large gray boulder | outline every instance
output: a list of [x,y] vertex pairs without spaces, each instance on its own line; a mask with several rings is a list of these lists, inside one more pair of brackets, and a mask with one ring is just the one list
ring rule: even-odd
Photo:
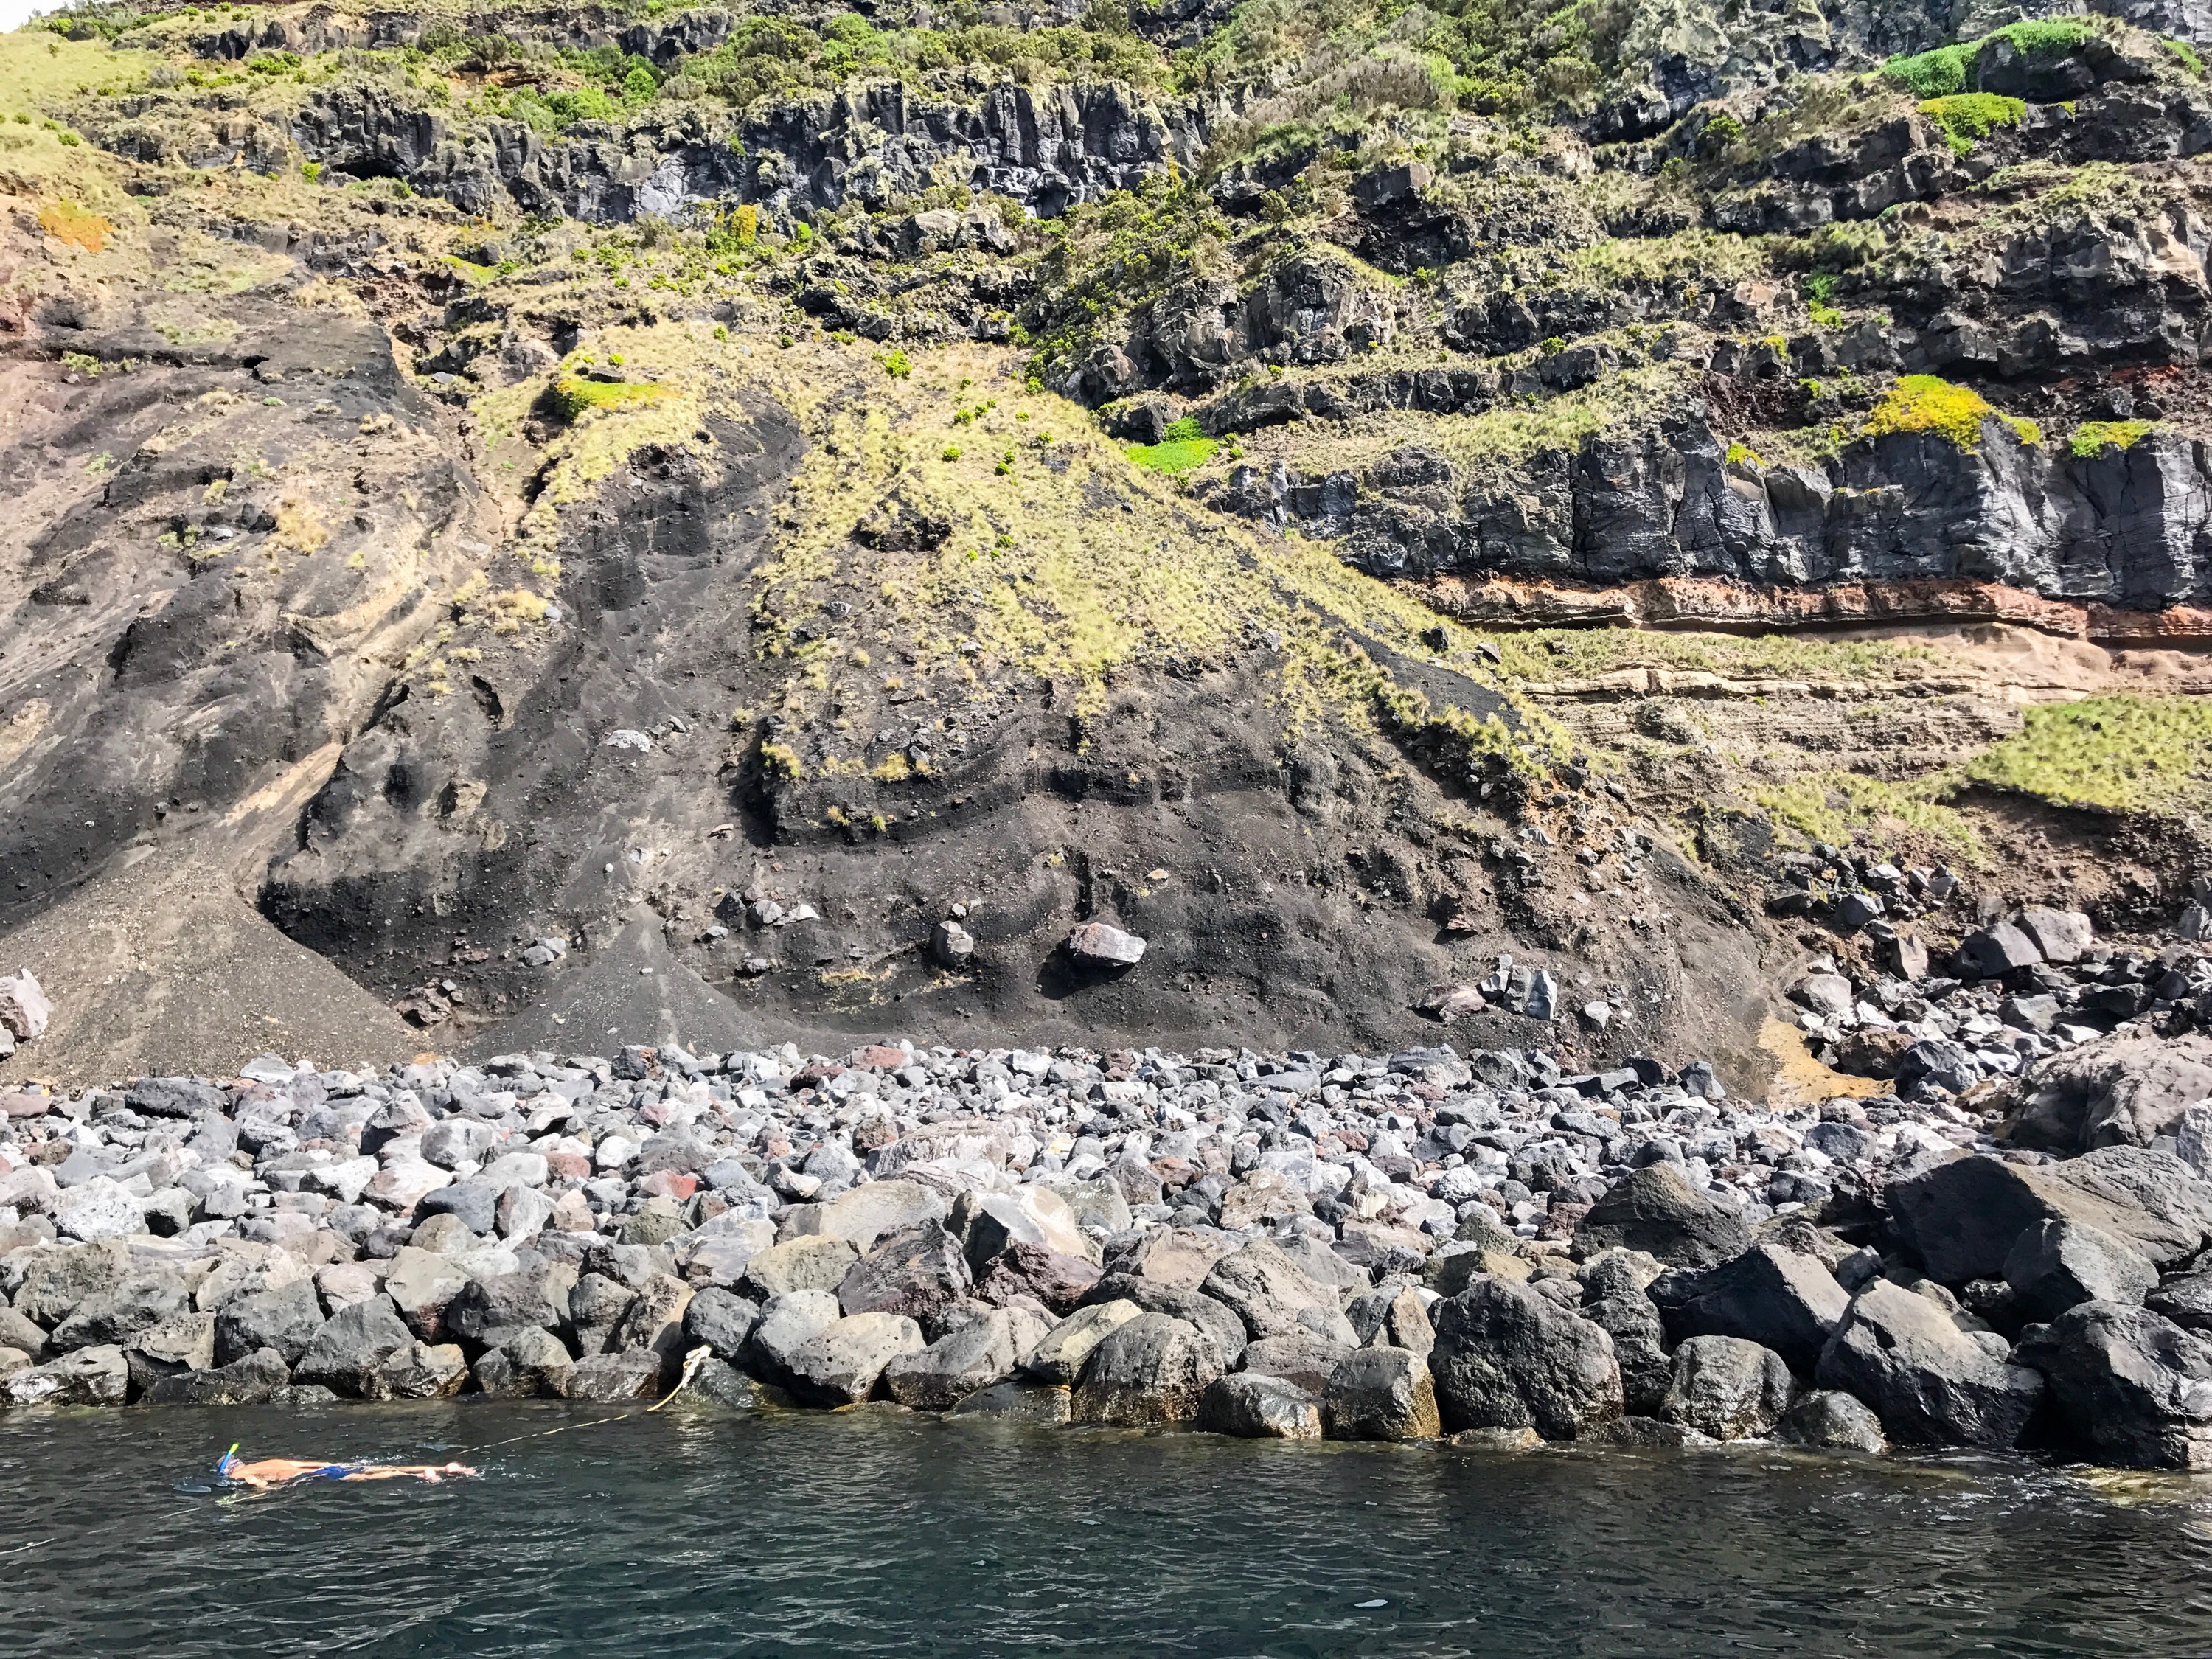
[[1698,1335],[1685,1340],[1675,1352],[1672,1382],[1657,1413],[1660,1419],[1723,1441],[1769,1437],[1791,1403],[1796,1392],[1788,1365],[1774,1350],[1731,1335]]
[[836,1291],[860,1255],[850,1241],[836,1237],[804,1236],[783,1241],[752,1256],[739,1286],[747,1294],[764,1301],[803,1290]]
[[787,1364],[789,1389],[803,1402],[829,1406],[846,1405],[869,1398],[887,1367],[902,1356],[922,1352],[926,1343],[916,1322],[902,1315],[872,1312],[841,1317],[793,1351]]
[[1650,1292],[1661,1310],[1669,1335],[1677,1340],[1698,1336],[1736,1337],[1776,1352],[1797,1375],[1810,1376],[1850,1298],[1820,1259],[1765,1242],[1727,1261],[1698,1273],[1671,1274],[1653,1283]]
[[1821,1449],[1881,1454],[1888,1449],[1879,1418],[1870,1408],[1850,1395],[1838,1390],[1824,1389],[1804,1394],[1784,1414],[1777,1430],[1777,1437],[1789,1443]]
[[1705,1268],[1739,1255],[1750,1243],[1747,1224],[1737,1212],[1723,1206],[1694,1188],[1678,1165],[1659,1162],[1620,1180],[1597,1200],[1576,1228],[1576,1242],[1585,1253],[1615,1248],[1646,1252],[1668,1266]]
[[215,1336],[216,1363],[223,1366],[264,1347],[276,1350],[289,1365],[296,1366],[325,1325],[320,1303],[312,1280],[301,1279],[273,1290],[236,1298],[227,1304],[216,1316]]
[[0,1403],[10,1406],[54,1405],[120,1406],[125,1402],[129,1380],[128,1364],[122,1347],[111,1345],[82,1348],[40,1365],[19,1370],[0,1380]]
[[1264,1339],[1248,1345],[1236,1361],[1238,1371],[1273,1376],[1293,1383],[1318,1399],[1326,1390],[1337,1367],[1353,1349],[1304,1330],[1294,1334]]
[[271,1348],[243,1357],[227,1366],[183,1372],[151,1380],[143,1394],[142,1403],[151,1405],[200,1406],[228,1406],[265,1403],[293,1385],[293,1378],[281,1355]]
[[85,1299],[54,1329],[51,1340],[52,1347],[61,1352],[96,1346],[129,1346],[143,1332],[188,1308],[188,1292],[181,1277],[164,1269],[134,1273],[113,1290]]
[[469,1369],[464,1352],[458,1344],[430,1344],[416,1338],[385,1358],[371,1376],[363,1391],[363,1398],[377,1401],[443,1398],[459,1393],[468,1379]]
[[457,1340],[477,1347],[501,1346],[523,1328],[556,1332],[568,1322],[568,1301],[577,1276],[573,1269],[564,1267],[524,1270],[467,1281],[445,1307],[445,1327]]
[[1406,1349],[1425,1357],[1434,1343],[1433,1325],[1420,1292],[1410,1285],[1401,1282],[1387,1285],[1355,1297],[1344,1310],[1360,1346],[1389,1346]]
[[809,1233],[845,1239],[863,1253],[872,1253],[879,1239],[945,1219],[950,1208],[944,1197],[923,1183],[908,1180],[887,1180],[855,1186],[816,1206],[805,1229]]
[[1404,1348],[1373,1345],[1352,1351],[1340,1361],[1330,1378],[1322,1401],[1326,1434],[1334,1439],[1396,1441],[1433,1438],[1443,1432],[1433,1379],[1423,1356]]
[[1097,1346],[1115,1330],[1145,1311],[1132,1301],[1115,1300],[1081,1307],[1052,1328],[1020,1364],[1024,1375],[1043,1383],[1073,1385]]
[[[2188,1274],[2170,1279],[2152,1291],[2144,1299],[2145,1306],[2182,1328],[2206,1334],[2212,1334],[2212,1265],[2206,1265]],[[9,1340],[0,1335],[0,1343]]]
[[1321,1410],[1313,1395],[1292,1382],[1270,1375],[1239,1371],[1216,1378],[1204,1391],[1196,1420],[1197,1427],[1211,1432],[1247,1438],[1318,1439],[1324,1427]]
[[2048,1321],[2078,1304],[2093,1300],[2134,1305],[2141,1303],[2158,1282],[2157,1268],[2127,1243],[2085,1222],[2046,1218],[2025,1229],[2008,1255],[2003,1269],[2004,1280],[2014,1291],[2020,1310],[2028,1320]]
[[913,1228],[880,1238],[865,1256],[852,1264],[836,1287],[840,1304],[847,1315],[878,1311],[902,1315],[927,1325],[945,1307],[968,1295],[973,1279],[961,1242],[933,1219]]
[[15,1310],[43,1328],[52,1331],[87,1299],[117,1290],[134,1271],[128,1247],[116,1239],[72,1248],[52,1246],[34,1251],[11,1298]]
[[1899,1236],[1934,1278],[1955,1288],[1978,1279],[1998,1279],[2022,1232],[2046,1219],[2075,1219],[2120,1239],[2158,1267],[2186,1258],[2201,1248],[2212,1224],[2212,1185],[2172,1154],[2134,1147],[2112,1147],[2061,1164],[2030,1168],[1985,1155],[1966,1155],[1941,1162],[1890,1182],[1885,1191]]
[[416,1337],[387,1299],[379,1297],[349,1306],[326,1322],[314,1336],[293,1370],[296,1382],[324,1386],[343,1397],[371,1398],[377,1371],[387,1359],[411,1345]]
[[1996,1449],[2013,1447],[2028,1422],[2043,1391],[2037,1372],[1996,1357],[1965,1331],[1935,1301],[1884,1279],[1876,1279],[1855,1296],[1816,1368],[1820,1386],[1848,1391],[1874,1408],[1891,1437],[1914,1443],[1960,1445]]
[[672,1377],[684,1354],[684,1318],[694,1292],[689,1284],[669,1274],[656,1273],[649,1277],[634,1296],[609,1339],[609,1351],[649,1351],[659,1355],[665,1375]]
[[1243,1323],[1247,1335],[1253,1340],[1308,1332],[1349,1347],[1360,1340],[1340,1307],[1334,1291],[1315,1282],[1281,1250],[1267,1241],[1255,1241],[1224,1257],[1212,1267],[1200,1291],[1233,1310]]
[[1615,1358],[1622,1377],[1624,1410],[1628,1415],[1654,1417],[1672,1383],[1673,1364],[1665,1345],[1665,1331],[1659,1308],[1642,1292],[1627,1292],[1584,1303],[1578,1315],[1607,1332],[1613,1343]]
[[1145,1311],[1162,1314],[1194,1325],[1209,1335],[1224,1366],[1234,1365],[1249,1340],[1242,1316],[1211,1296],[1119,1273],[1105,1275],[1084,1298],[1088,1305],[1116,1299],[1133,1302]]
[[895,1401],[915,1410],[945,1412],[968,1395],[1010,1377],[1015,1369],[1017,1342],[1013,1317],[1006,1309],[994,1309],[985,1316],[963,1326],[918,1352],[903,1353],[893,1359],[883,1372],[884,1387]]
[[589,1355],[550,1379],[561,1398],[603,1405],[655,1399],[662,1389],[662,1372],[659,1356],[648,1348]]
[[493,1397],[559,1396],[562,1381],[575,1362],[562,1341],[549,1330],[516,1327],[500,1346],[486,1351],[472,1370],[477,1390]]
[[804,1345],[844,1316],[834,1293],[817,1287],[769,1298],[762,1307],[760,1315],[747,1339],[744,1355],[745,1370],[761,1380],[782,1388],[790,1386],[793,1358]]
[[1597,1325],[1563,1309],[1525,1284],[1483,1277],[1431,1310],[1437,1342],[1429,1357],[1443,1426],[1449,1430],[1533,1427],[1547,1439],[1570,1439],[1587,1427],[1622,1414],[1622,1382],[1610,1337]]
[[1113,1330],[1094,1350],[1073,1394],[1073,1420],[1086,1424],[1148,1427],[1188,1421],[1195,1416],[1201,1396],[1224,1370],[1220,1352],[1207,1334],[1189,1322],[1158,1313],[1146,1313]]
[[685,1310],[684,1328],[687,1346],[707,1346],[719,1358],[733,1363],[738,1361],[762,1311],[761,1306],[726,1289],[712,1286],[696,1291]]
[[2169,1039],[2130,1028],[2039,1060],[2020,1077],[2002,1085],[1997,1104],[2009,1115],[2004,1134],[2019,1145],[2064,1154],[2120,1145],[2147,1146],[2158,1135],[2172,1133],[2185,1109],[2212,1096],[2212,1036],[2192,1034]]
[[2056,1413],[2071,1440],[2100,1461],[2131,1467],[2197,1470],[2212,1468],[2212,1341],[2146,1309],[2092,1300],[2076,1304],[2024,1339],[2015,1357],[2046,1378]]

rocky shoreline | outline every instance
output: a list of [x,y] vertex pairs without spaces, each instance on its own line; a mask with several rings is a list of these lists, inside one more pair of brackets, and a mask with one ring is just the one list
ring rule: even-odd
[[[1565,1074],[1544,1051],[1421,1049],[1387,1056],[860,1048],[842,1058],[631,1048],[609,1058],[518,1053],[472,1066],[432,1056],[374,1075],[263,1058],[230,1079],[145,1078],[118,1089],[0,1094],[0,1406],[176,1404],[539,1395],[606,1402],[657,1397],[702,1346],[691,1390],[732,1406],[832,1407],[881,1398],[915,1409],[1267,1437],[1667,1444],[1765,1437],[1876,1453],[1893,1444],[2053,1449],[2112,1464],[2212,1467],[2212,1269],[2191,1271],[2212,1232],[2212,1078],[2195,1045],[2134,1024],[2045,1057],[1961,1103],[1942,1091],[1788,1109],[1732,1099],[1705,1062]],[[2094,1055],[2129,1043],[2159,1048],[2153,1062],[2096,1069]],[[2127,1097],[2056,1112],[2059,1085]],[[2061,1120],[2094,1145],[2051,1151]],[[2045,1151],[2006,1138],[2026,1123]]]

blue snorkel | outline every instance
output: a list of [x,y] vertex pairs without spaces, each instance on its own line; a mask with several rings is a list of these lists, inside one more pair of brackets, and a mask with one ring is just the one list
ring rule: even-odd
[[218,1461],[215,1473],[218,1479],[229,1479],[231,1466],[235,1462],[240,1443],[234,1443]]

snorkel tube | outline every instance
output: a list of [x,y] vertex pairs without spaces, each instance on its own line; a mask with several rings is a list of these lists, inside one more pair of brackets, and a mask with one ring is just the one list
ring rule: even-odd
[[218,1461],[215,1473],[218,1479],[230,1479],[231,1467],[236,1462],[240,1443],[234,1443]]

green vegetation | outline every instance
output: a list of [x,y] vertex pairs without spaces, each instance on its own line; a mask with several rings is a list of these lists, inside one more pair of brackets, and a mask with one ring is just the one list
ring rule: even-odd
[[1998,743],[1968,763],[1966,774],[1976,782],[2035,796],[2063,805],[2121,811],[2172,809],[2203,799],[2212,780],[2212,702],[2190,698],[2114,695],[2029,708],[2019,733]]
[[2063,18],[2014,22],[1972,42],[1954,44],[1909,57],[1893,57],[1884,64],[1882,74],[1893,83],[1926,100],[1940,99],[1966,92],[1980,53],[2001,41],[2025,57],[2046,58],[2063,56],[2086,43],[2095,33],[2095,22],[2087,19]]
[[562,419],[574,422],[591,411],[632,408],[659,400],[670,395],[664,386],[648,383],[609,383],[564,376],[555,382],[550,393],[554,408]]
[[1859,829],[1870,829],[1890,836],[1900,830],[1928,836],[1943,844],[1953,856],[1973,865],[1984,862],[1981,843],[1969,823],[1943,801],[1957,783],[1955,774],[1940,773],[1899,785],[1838,769],[1826,769],[1800,775],[1780,785],[1755,792],[1753,798],[1769,815],[1814,841],[1848,846]]
[[2201,80],[2206,77],[2206,64],[2202,56],[2189,42],[2168,37],[2160,43],[2191,75]]
[[2026,105],[2021,99],[1977,92],[1958,94],[1923,101],[1918,106],[1919,112],[1931,119],[1944,131],[1950,148],[1961,157],[1972,151],[1975,142],[2000,127],[2018,126],[2026,115]]
[[1901,376],[1869,415],[1860,431],[1866,439],[1901,433],[1934,433],[1970,453],[1980,448],[1984,422],[1994,416],[2012,428],[2023,443],[2040,444],[2041,431],[2032,420],[1998,414],[1978,392],[1929,374]]
[[2087,422],[2077,428],[2069,439],[2069,453],[2078,459],[2094,459],[2109,448],[2125,451],[2157,428],[2154,422],[2139,420],[2103,422]]
[[1207,461],[1219,447],[1217,441],[1202,434],[1195,419],[1185,417],[1170,423],[1164,430],[1162,441],[1153,446],[1131,446],[1127,452],[1130,459],[1141,466],[1171,476],[1192,471]]

